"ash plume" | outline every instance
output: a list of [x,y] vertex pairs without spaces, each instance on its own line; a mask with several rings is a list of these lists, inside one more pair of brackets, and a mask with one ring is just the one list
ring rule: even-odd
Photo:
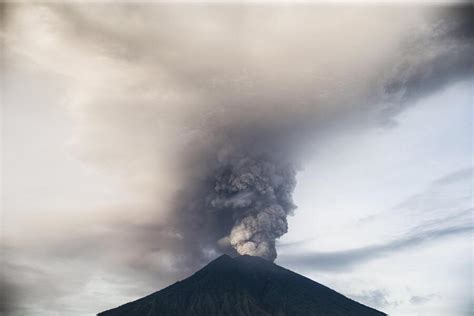
[[276,258],[275,240],[287,232],[288,226],[286,217],[295,207],[292,200],[292,194],[296,183],[294,167],[290,163],[273,162],[270,157],[259,157],[255,158],[246,156],[246,157],[230,159],[222,162],[222,166],[218,168],[215,177],[215,184],[214,191],[208,196],[210,206],[212,211],[230,214],[234,223],[228,236],[224,237],[222,241],[227,241],[240,254],[245,254],[263,257],[272,261]]
[[[53,16],[64,18],[54,28],[68,51],[87,51],[78,56],[85,69],[94,69],[94,54],[105,52],[106,61],[97,79],[77,68],[70,73],[76,82],[75,95],[87,94],[86,100],[78,102],[79,132],[78,145],[82,159],[127,178],[131,189],[146,195],[142,200],[152,201],[152,211],[137,225],[166,227],[166,232],[160,231],[148,234],[142,252],[158,247],[162,253],[170,253],[184,267],[192,270],[218,253],[259,255],[269,260],[276,259],[275,241],[288,231],[287,217],[296,207],[291,198],[296,182],[296,171],[310,153],[318,134],[336,126],[347,128],[360,123],[360,117],[374,117],[378,124],[389,121],[412,101],[447,84],[472,75],[472,42],[465,31],[472,22],[444,8],[402,7],[386,8],[380,7],[348,8],[342,11],[329,6],[314,6],[307,10],[297,6],[281,7],[191,6],[183,10],[178,6],[118,6],[112,15],[100,7],[51,5],[46,8]],[[139,19],[130,29],[118,27],[131,14]],[[79,41],[69,41],[76,34],[80,34]],[[108,144],[98,149],[94,143]]]
[[[408,6],[244,5],[122,4],[46,3],[1,5],[0,11],[6,18],[0,26],[4,62],[1,66],[6,85],[23,86],[22,77],[36,78],[40,89],[45,85],[72,121],[64,124],[72,156],[88,166],[119,180],[125,201],[109,197],[107,209],[80,210],[84,225],[77,225],[77,218],[54,218],[59,227],[50,230],[38,224],[21,230],[21,237],[29,240],[14,249],[41,250],[43,268],[51,261],[85,261],[88,272],[93,262],[97,270],[108,271],[113,267],[127,267],[127,274],[155,285],[157,274],[176,280],[206,263],[219,253],[257,255],[273,261],[276,257],[275,241],[288,231],[287,217],[297,208],[292,198],[297,171],[321,140],[331,133],[390,124],[396,115],[422,97],[473,75],[472,17],[464,10],[451,12],[448,6]],[[6,94],[27,94],[17,87]],[[65,280],[73,274],[66,271],[57,280]]]
[[[226,136],[222,142],[208,148],[207,156],[193,155],[190,164],[203,172],[187,183],[186,190],[179,192],[176,196],[177,201],[170,222],[182,234],[183,242],[194,241],[192,245],[197,250],[208,249],[211,253],[220,252],[235,254],[259,256],[271,261],[277,257],[275,245],[276,240],[288,231],[287,216],[291,214],[296,207],[291,196],[296,186],[297,162],[296,157],[275,149],[276,143],[289,149],[288,139],[273,139],[259,135],[260,139],[256,142],[242,142],[245,132],[242,132],[238,140]],[[264,133],[260,130],[253,129],[252,133]]]

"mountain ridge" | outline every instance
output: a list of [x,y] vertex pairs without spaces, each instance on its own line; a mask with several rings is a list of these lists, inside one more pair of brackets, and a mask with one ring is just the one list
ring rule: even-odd
[[297,316],[301,315],[330,316],[382,316],[386,314],[352,300],[327,287],[312,280],[261,258],[244,255],[233,258],[227,255],[222,255],[189,277],[152,294],[110,310],[99,313],[98,316],[144,316],[190,315],[201,316],[207,315],[270,316]]

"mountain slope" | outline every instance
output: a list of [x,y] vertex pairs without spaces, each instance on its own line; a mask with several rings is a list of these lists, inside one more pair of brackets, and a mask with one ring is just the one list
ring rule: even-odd
[[299,316],[381,316],[385,314],[356,302],[318,283],[263,259],[258,257],[244,256],[233,258],[223,255],[210,263],[190,277],[153,294],[111,310],[100,313],[99,316],[158,316],[179,315],[208,316],[215,315],[224,316],[228,315],[255,316]]

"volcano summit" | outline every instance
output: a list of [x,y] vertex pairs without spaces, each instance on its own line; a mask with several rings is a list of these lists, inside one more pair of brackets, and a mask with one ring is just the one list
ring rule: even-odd
[[212,315],[267,316],[271,315],[286,316],[310,315],[331,316],[382,316],[386,314],[356,302],[327,287],[277,265],[259,257],[245,255],[234,258],[226,255],[222,255],[188,278],[159,291],[145,297],[110,310],[98,314],[98,316],[148,316],[180,315],[207,316]]

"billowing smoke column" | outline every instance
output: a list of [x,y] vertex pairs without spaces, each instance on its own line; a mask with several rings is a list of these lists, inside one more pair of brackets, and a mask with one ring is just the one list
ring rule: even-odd
[[[19,59],[12,72],[38,64],[52,81],[51,87],[64,84],[66,94],[57,99],[71,100],[68,109],[75,123],[74,150],[82,160],[119,177],[130,196],[112,219],[104,215],[105,224],[115,236],[96,240],[115,240],[120,266],[124,261],[138,271],[165,271],[160,266],[171,266],[178,271],[193,271],[220,253],[257,255],[272,261],[276,258],[275,242],[288,231],[287,216],[296,208],[291,198],[295,185],[295,169],[315,153],[314,147],[337,134],[381,124],[393,125],[393,118],[416,100],[455,82],[472,77],[473,35],[471,7],[433,8],[418,6],[392,8],[375,6],[336,8],[332,6],[218,6],[118,5],[112,10],[108,7],[73,4],[67,5],[9,6],[7,23],[0,24],[0,31],[7,48],[8,65]],[[131,245],[124,254],[124,243]],[[97,247],[95,238],[89,247]],[[32,71],[36,79],[36,65]]]
[[[120,199],[101,190],[88,206],[94,208],[84,225],[78,227],[76,217],[65,211],[53,234],[43,234],[49,227],[35,226],[41,233],[30,232],[33,242],[28,245],[28,233],[8,238],[5,268],[26,267],[28,274],[12,270],[11,279],[0,280],[8,295],[0,295],[0,313],[21,314],[32,306],[51,308],[49,294],[31,284],[31,269],[47,281],[64,279],[48,263],[72,255],[77,263],[108,274],[115,271],[122,279],[125,265],[133,280],[146,280],[153,289],[158,279],[171,281],[187,275],[221,253],[257,255],[272,261],[276,258],[275,241],[288,231],[287,216],[293,211],[292,193],[295,186],[295,169],[320,150],[333,136],[382,125],[394,126],[396,115],[428,95],[460,81],[473,79],[474,31],[471,4],[452,6],[333,6],[201,5],[197,6],[142,4],[92,5],[75,2],[68,4],[0,5],[0,37],[2,42],[1,73],[5,75],[6,104],[14,105],[44,100],[48,105],[46,113],[63,118],[56,106],[65,101],[74,126],[73,151],[79,159],[114,176],[126,192]],[[24,80],[34,87],[34,98],[24,99],[20,92]],[[103,210],[101,197],[109,198],[113,213]],[[63,286],[50,293],[61,294],[62,289],[78,288],[75,280],[70,287]],[[85,173],[73,171],[81,179],[96,179]],[[37,257],[39,246],[44,257]],[[21,243],[9,245],[11,239]]]
[[220,240],[221,244],[229,243],[240,254],[259,256],[272,261],[276,258],[275,240],[287,232],[288,226],[286,216],[295,209],[292,199],[292,193],[296,184],[294,167],[288,163],[273,161],[270,156],[263,155],[258,157],[240,157],[226,161],[216,170],[214,191],[208,196],[209,206],[216,212],[228,213],[232,218],[233,226],[228,236]]
[[[405,108],[414,104],[416,100],[453,82],[472,77],[473,35],[470,15],[456,11],[447,15],[425,17],[415,14],[412,27],[407,27],[405,22],[394,28],[390,19],[379,16],[373,25],[386,25],[375,32],[366,32],[366,28],[355,31],[353,27],[366,24],[366,13],[354,15],[345,32],[338,35],[345,39],[326,46],[307,44],[314,43],[311,32],[301,32],[302,40],[297,46],[287,41],[293,36],[280,38],[274,48],[255,49],[250,56],[243,53],[219,65],[222,50],[208,63],[199,64],[196,69],[213,69],[208,72],[179,73],[181,77],[198,78],[190,84],[198,96],[196,105],[187,109],[185,120],[179,123],[186,127],[185,138],[175,142],[184,145],[179,157],[177,169],[182,177],[181,189],[176,195],[176,203],[171,209],[167,226],[172,227],[179,244],[186,266],[201,265],[218,253],[255,255],[273,261],[277,256],[275,245],[277,240],[288,231],[287,217],[296,207],[292,200],[292,193],[296,184],[296,164],[304,163],[305,155],[313,149],[316,134],[330,133],[334,127],[345,129],[355,128],[367,119],[377,125],[394,126],[393,118]],[[254,52],[262,52],[256,66],[253,62]],[[284,46],[287,59],[280,59],[279,51]],[[328,35],[323,32],[319,36],[326,39]],[[345,35],[351,32],[352,36],[349,41]],[[306,58],[296,57],[303,52]],[[365,79],[356,80],[362,73]],[[419,27],[427,22],[430,27]],[[388,35],[387,30],[394,31],[393,35]],[[361,48],[353,53],[353,47]],[[237,51],[243,47],[238,43]],[[276,60],[285,62],[272,64]]]

